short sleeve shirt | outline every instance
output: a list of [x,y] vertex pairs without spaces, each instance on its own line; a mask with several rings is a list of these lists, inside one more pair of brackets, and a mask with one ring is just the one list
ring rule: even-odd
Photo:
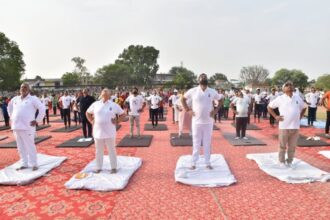
[[141,95],[133,96],[135,95],[130,95],[127,99],[126,101],[129,103],[129,109],[130,107],[129,115],[135,116],[139,116],[141,114],[138,112],[143,106],[144,100],[142,96]]
[[72,100],[71,96],[62,96],[60,99],[60,100],[62,103],[63,109],[67,109],[70,108],[70,104],[71,104],[73,100]]

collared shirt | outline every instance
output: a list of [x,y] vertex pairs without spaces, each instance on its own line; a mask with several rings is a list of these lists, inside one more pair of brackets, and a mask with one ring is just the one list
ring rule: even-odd
[[61,96],[59,100],[62,104],[62,108],[65,109],[69,109],[71,104],[73,101],[71,96],[62,96],[62,98]]
[[101,139],[111,138],[115,138],[116,136],[116,125],[111,120],[116,118],[116,115],[120,115],[124,113],[123,109],[117,104],[109,100],[105,102],[102,101],[104,100],[100,100],[95,102],[87,109],[87,112],[94,115],[93,134],[94,138]]
[[248,117],[248,113],[250,102],[250,100],[246,95],[242,97],[236,97],[236,98],[233,102],[233,103],[236,107],[236,111],[237,111],[236,117]]
[[[21,96],[17,96],[12,99],[9,103],[8,107],[8,111],[11,121],[11,126],[12,130],[35,130],[35,126],[31,126],[30,123],[35,120],[38,122],[41,122],[45,115],[45,108],[44,104],[41,103],[40,99],[36,97],[29,94],[29,95],[22,99]],[[39,110],[39,114],[38,115],[35,119],[35,115],[37,110]]]
[[271,102],[270,102],[268,106],[273,109],[278,108],[279,110],[280,116],[283,116],[284,120],[279,122],[279,129],[299,129],[300,127],[300,117],[301,111],[305,108],[304,103],[300,96],[294,95],[290,97],[284,93],[283,95],[279,96]]
[[175,105],[176,102],[178,102],[176,101],[180,99],[180,96],[178,95],[173,94],[173,96],[172,94],[169,98],[169,100],[171,100],[173,105]]
[[274,94],[273,94],[272,93],[265,98],[270,102],[274,100],[278,95]]
[[150,105],[151,109],[155,109],[159,108],[160,101],[162,100],[160,96],[156,95],[150,95],[147,99],[149,102],[150,100],[151,106]]
[[256,104],[260,104],[262,96],[260,93],[258,94],[254,94],[254,96],[253,97]]
[[313,92],[315,93],[311,92],[307,94],[306,95],[305,97],[307,102],[311,104],[309,106],[313,108],[316,108],[319,100],[319,94],[315,92]]
[[192,123],[197,124],[211,124],[215,121],[214,120],[210,115],[211,111],[213,111],[213,101],[221,99],[220,95],[217,91],[213,89],[208,87],[203,91],[201,87],[197,85],[197,87],[191,89],[187,91],[183,96],[187,99],[191,99],[192,101],[192,110],[194,113],[194,115],[192,119]]
[[51,98],[49,97],[44,97],[40,99],[43,104],[45,105],[46,109],[48,109],[48,106],[51,101]]
[[129,107],[130,111],[129,110],[129,115],[135,116],[139,116],[140,115],[139,110],[142,109],[144,101],[143,97],[141,95],[133,96],[135,95],[131,95],[126,99],[126,103],[127,102],[129,103]]

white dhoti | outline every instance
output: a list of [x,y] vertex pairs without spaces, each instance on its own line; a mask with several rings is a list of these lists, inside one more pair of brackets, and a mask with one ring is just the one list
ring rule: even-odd
[[16,140],[18,151],[20,156],[21,162],[23,167],[28,167],[29,165],[33,167],[37,167],[37,152],[34,140],[35,136],[35,131],[33,130],[13,130],[13,133]]
[[199,155],[200,147],[203,146],[203,151],[206,165],[210,165],[211,144],[211,140],[213,128],[213,123],[205,124],[194,124],[193,122],[192,127],[192,138],[193,144],[192,161],[192,165],[195,166],[199,158]]
[[99,139],[95,138],[96,157],[96,163],[97,169],[101,170],[103,165],[104,147],[105,146],[107,147],[108,151],[111,169],[116,169],[117,167],[117,158],[115,146],[115,138],[113,138]]

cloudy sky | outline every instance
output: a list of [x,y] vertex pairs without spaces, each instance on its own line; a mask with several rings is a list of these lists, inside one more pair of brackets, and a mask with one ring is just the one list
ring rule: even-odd
[[153,46],[160,51],[159,63],[160,67],[159,72],[167,72],[173,66],[178,66],[182,61],[184,66],[196,73],[205,72],[209,75],[219,72],[224,73],[230,78],[237,78],[242,66],[253,65],[262,65],[269,70],[272,76],[275,71],[283,67],[303,70],[311,78],[316,78],[325,73],[330,73],[330,1],[324,0],[140,0],[0,0],[0,32],[18,43],[23,53],[26,64],[26,73],[24,77],[30,78],[39,75],[45,78],[52,78],[59,77],[64,73],[73,69],[72,57],[77,56],[83,57],[87,61],[86,65],[92,73],[104,65],[113,63],[122,50],[132,44],[139,44]]

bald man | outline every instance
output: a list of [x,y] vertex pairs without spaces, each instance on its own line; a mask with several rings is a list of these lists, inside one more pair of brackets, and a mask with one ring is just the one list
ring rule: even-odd
[[[36,127],[37,122],[41,122],[45,116],[45,105],[35,96],[30,96],[30,89],[29,84],[23,83],[20,88],[20,94],[12,99],[9,103],[8,108],[8,112],[10,116],[11,122],[11,128],[17,143],[18,150],[21,160],[22,164],[17,170],[27,169],[30,165],[33,171],[38,170],[37,158],[37,154],[36,147],[34,142]],[[39,114],[35,118],[36,111],[39,110]]]

